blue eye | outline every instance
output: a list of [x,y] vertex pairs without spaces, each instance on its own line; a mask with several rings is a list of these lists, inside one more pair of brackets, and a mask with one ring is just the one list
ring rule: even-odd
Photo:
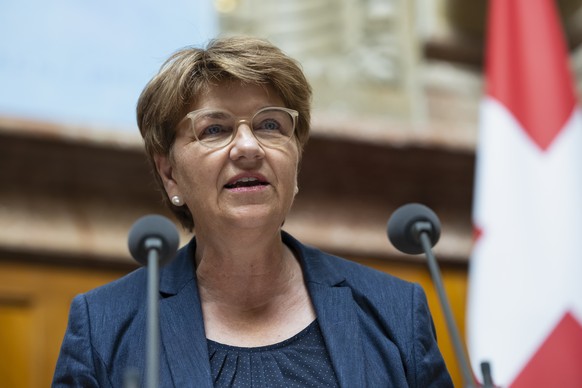
[[200,134],[200,136],[204,137],[211,136],[218,136],[225,133],[226,133],[230,132],[222,126],[218,124],[214,124],[214,125],[207,126]]
[[280,130],[281,126],[277,120],[273,119],[264,119],[259,125],[254,128],[256,130],[261,130],[276,131]]

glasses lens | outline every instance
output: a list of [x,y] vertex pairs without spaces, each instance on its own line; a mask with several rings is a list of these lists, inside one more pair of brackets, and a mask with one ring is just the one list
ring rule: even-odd
[[280,145],[284,144],[292,137],[294,130],[294,118],[291,113],[283,109],[274,107],[261,110],[254,115],[252,122],[252,128],[257,139],[262,143],[266,145]]
[[227,144],[231,141],[232,137],[235,119],[230,113],[222,111],[206,110],[197,112],[191,119],[192,121],[192,127],[194,134],[198,141],[207,146],[212,148],[225,146]]

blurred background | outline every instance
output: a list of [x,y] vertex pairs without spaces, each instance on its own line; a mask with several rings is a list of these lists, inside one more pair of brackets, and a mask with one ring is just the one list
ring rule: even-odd
[[[435,249],[458,326],[464,331],[468,260],[472,243],[471,212],[475,145],[477,137],[479,103],[483,96],[483,52],[487,1],[439,0],[174,0],[170,2],[76,1],[2,0],[0,10],[0,387],[49,387],[66,324],[69,305],[73,296],[119,277],[136,268],[126,248],[127,230],[138,217],[150,213],[170,214],[161,206],[161,194],[155,191],[135,121],[135,107],[139,93],[170,53],[186,45],[202,46],[215,35],[246,34],[269,39],[301,63],[314,89],[312,135],[303,158],[299,194],[284,228],[305,243],[422,284],[428,296],[440,344],[457,387],[462,383],[435,291],[422,257],[399,254],[388,242],[385,233],[386,220],[397,207],[408,202],[421,202],[433,208],[443,221],[442,237]],[[582,0],[557,0],[579,93],[582,88]],[[182,245],[190,238],[182,234]]]

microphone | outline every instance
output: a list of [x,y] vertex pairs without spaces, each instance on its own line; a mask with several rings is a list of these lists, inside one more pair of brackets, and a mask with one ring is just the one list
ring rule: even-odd
[[[148,277],[147,342],[147,388],[156,388],[159,383],[159,314],[158,310],[159,282],[158,268],[172,259],[176,252],[179,244],[179,236],[175,225],[168,219],[159,215],[148,215],[139,219],[132,225],[128,237],[128,248],[134,259],[148,268]],[[126,384],[136,384],[136,378],[128,375]]]
[[418,254],[424,251],[420,238],[420,231],[428,233],[431,248],[437,243],[440,237],[440,231],[441,227],[440,222],[436,214],[429,208],[421,204],[415,203],[411,203],[402,206],[393,213],[388,222],[387,229],[388,237],[391,243],[400,251],[409,254]]
[[158,259],[161,265],[166,264],[173,256],[177,250],[179,242],[179,236],[175,226],[169,219],[160,215],[147,215],[137,220],[131,227],[128,238],[128,247],[132,257],[142,265],[148,265],[148,254],[151,249],[156,249],[159,255]]
[[452,341],[456,357],[462,373],[465,387],[474,388],[475,384],[468,359],[463,346],[459,332],[454,320],[448,300],[445,293],[439,268],[431,248],[438,242],[440,235],[440,222],[437,216],[430,208],[418,203],[411,203],[402,206],[395,211],[390,218],[387,225],[387,234],[390,241],[401,252],[409,254],[418,254],[424,252],[427,258],[430,273],[438,295],[440,303],[447,325],[448,331]]

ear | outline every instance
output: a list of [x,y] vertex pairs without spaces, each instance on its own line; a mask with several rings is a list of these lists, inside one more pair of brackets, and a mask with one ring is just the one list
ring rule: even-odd
[[162,181],[167,195],[170,198],[175,195],[180,196],[181,194],[179,190],[178,185],[173,176],[173,168],[172,163],[169,156],[157,154],[153,156],[157,172],[160,177]]

